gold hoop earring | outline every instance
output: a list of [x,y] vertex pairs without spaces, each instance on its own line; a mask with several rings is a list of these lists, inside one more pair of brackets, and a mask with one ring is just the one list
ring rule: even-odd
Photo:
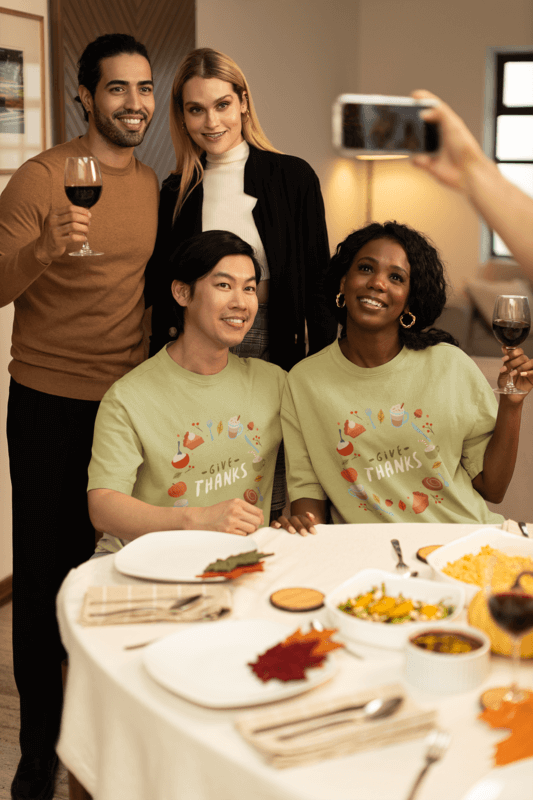
[[[344,295],[340,292],[336,295],[336,303],[337,307],[341,309],[345,307],[346,304]],[[340,298],[342,298],[342,303],[341,305]]]
[[[412,327],[415,323],[416,322],[416,318],[414,314],[410,311],[406,311],[400,316],[399,320],[400,324],[403,328],[408,329]],[[412,318],[410,323],[406,324],[403,320],[403,317],[407,314]]]

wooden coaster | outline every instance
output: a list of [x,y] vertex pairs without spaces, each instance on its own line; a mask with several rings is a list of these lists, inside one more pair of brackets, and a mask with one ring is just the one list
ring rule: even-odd
[[275,591],[270,597],[271,603],[277,608],[288,611],[295,612],[300,612],[320,609],[323,605],[325,595],[318,590],[301,587],[292,587]]
[[[497,687],[486,690],[480,697],[480,704],[483,710],[487,709],[496,710],[500,707],[505,697],[509,692],[509,686],[505,687]],[[524,689],[524,699],[527,699],[531,693]]]
[[431,553],[443,545],[433,545],[431,546],[427,546],[423,547],[418,550],[416,555],[418,559],[427,564],[427,556]]

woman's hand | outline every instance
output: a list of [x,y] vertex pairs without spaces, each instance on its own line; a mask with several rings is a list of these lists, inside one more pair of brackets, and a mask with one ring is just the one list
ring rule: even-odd
[[272,522],[271,527],[279,529],[282,528],[292,534],[298,533],[302,536],[306,536],[307,533],[316,534],[317,532],[314,526],[316,519],[314,514],[307,511],[305,515],[292,515],[288,518],[283,516]]
[[292,534],[297,533],[302,536],[306,536],[308,533],[315,534],[317,533],[315,525],[326,522],[326,501],[307,498],[302,498],[291,502],[291,513],[290,517],[281,516],[276,520],[272,522],[271,526],[277,529],[282,528]]
[[414,165],[425,169],[441,182],[455,189],[468,192],[469,186],[469,170],[481,163],[486,168],[495,168],[486,157],[478,143],[461,118],[444,102],[430,92],[423,90],[412,91],[412,97],[422,100],[426,98],[438,100],[438,105],[433,108],[422,111],[421,116],[425,121],[438,124],[440,128],[440,145],[437,153],[416,155],[411,159]]
[[510,351],[505,348],[502,348],[504,364],[500,370],[498,381],[499,388],[503,388],[508,381],[509,373],[513,378],[515,386],[527,394],[505,395],[500,395],[501,398],[505,398],[510,402],[517,404],[522,403],[527,395],[533,387],[533,361],[526,356],[521,348],[515,348]]

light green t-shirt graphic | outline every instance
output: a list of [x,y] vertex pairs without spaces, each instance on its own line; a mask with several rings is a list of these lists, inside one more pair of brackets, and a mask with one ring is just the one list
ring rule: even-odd
[[[89,475],[88,489],[106,488],[130,495],[153,505],[203,507],[238,497],[262,508],[268,525],[275,462],[281,438],[280,405],[286,374],[281,368],[258,359],[241,359],[229,353],[227,368],[214,375],[200,375],[184,369],[174,362],[163,347],[157,355],[143,363],[115,383],[104,396],[97,415]],[[113,551],[122,545],[120,540],[106,535],[102,549]]]
[[289,374],[282,404],[282,421],[287,463],[288,490],[291,501],[300,498],[331,499],[333,520],[338,523],[420,522],[500,524],[504,518],[490,511],[482,497],[474,490],[471,481],[482,470],[484,454],[495,424],[498,403],[487,381],[472,360],[457,347],[443,343],[420,351],[403,349],[396,358],[384,365],[369,369],[359,367],[347,360],[337,342],[297,364]]

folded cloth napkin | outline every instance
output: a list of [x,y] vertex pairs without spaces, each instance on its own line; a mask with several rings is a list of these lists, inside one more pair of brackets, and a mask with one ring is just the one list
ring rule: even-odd
[[[300,700],[281,703],[274,709],[249,712],[238,717],[235,724],[242,736],[265,757],[270,764],[278,768],[294,767],[326,759],[341,757],[353,753],[425,736],[436,724],[436,711],[419,708],[405,693],[405,689],[400,683],[370,688],[360,692],[319,701]],[[388,697],[403,696],[404,700],[395,713],[387,718],[363,721],[361,711],[344,711],[335,715],[312,720],[308,718],[372,700],[377,697]],[[300,721],[294,724],[272,730],[263,730],[295,719]],[[340,719],[347,720],[346,724],[327,725]],[[302,732],[300,736],[292,738],[280,738],[298,732]]]
[[[510,519],[506,519],[502,525],[502,530],[509,532],[514,533],[521,536],[523,535],[516,521]],[[533,537],[533,523],[526,523],[526,527],[529,533],[530,537]]]
[[[176,585],[147,583],[142,585],[97,586],[89,587],[86,593],[79,620],[82,625],[111,625],[131,623],[160,622],[188,622],[214,618],[232,609],[231,591],[224,585]],[[171,606],[178,601],[199,596],[198,600],[187,607],[171,610]]]

